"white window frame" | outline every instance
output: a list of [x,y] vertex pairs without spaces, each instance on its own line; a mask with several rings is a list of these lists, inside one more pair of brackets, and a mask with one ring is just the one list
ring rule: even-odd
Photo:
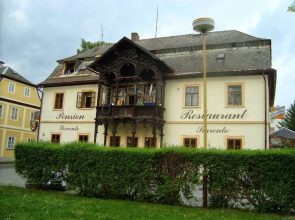
[[[186,84],[188,85],[184,85],[184,99],[183,106],[186,108],[194,108],[198,107],[196,108],[200,107],[200,85],[198,84]],[[196,87],[197,89],[197,94],[196,92],[197,98],[197,105],[192,105],[192,102],[191,105],[187,105],[186,100],[187,94],[186,90],[188,90],[186,89],[191,87]]]
[[30,93],[31,89],[27,87],[25,87],[24,92],[24,96],[26,97],[30,97]]
[[8,138],[7,145],[7,149],[13,150],[14,149],[15,141],[16,138],[13,136],[9,136]]
[[8,87],[8,92],[10,93],[14,93],[15,91],[15,83],[11,82],[9,82]]
[[11,112],[11,120],[17,120],[18,118],[18,108],[14,107],[12,107]]
[[[224,84],[226,85],[225,93],[226,95],[225,99],[226,103],[225,102],[225,107],[230,108],[239,108],[244,107],[245,99],[245,94],[244,83],[242,82],[237,82],[235,83],[228,83]],[[240,91],[240,102],[242,103],[238,104],[229,104],[229,91],[228,91],[230,86],[240,86],[241,90]]]

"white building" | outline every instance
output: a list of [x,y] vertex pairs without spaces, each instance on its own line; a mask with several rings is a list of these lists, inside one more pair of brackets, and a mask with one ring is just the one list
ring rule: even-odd
[[[79,141],[88,141],[103,145],[122,146],[157,147],[176,145],[183,145],[191,147],[203,147],[203,98],[202,67],[202,52],[200,35],[186,35],[140,40],[137,34],[133,33],[131,39],[123,38],[115,44],[107,44],[59,61],[58,66],[48,78],[39,85],[45,90],[42,105],[40,132],[40,139],[60,142]],[[237,31],[222,31],[207,33],[207,61],[208,119],[208,142],[209,148],[231,149],[267,149],[269,145],[269,125],[268,112],[274,101],[276,80],[276,72],[271,65],[271,40],[254,37]]]

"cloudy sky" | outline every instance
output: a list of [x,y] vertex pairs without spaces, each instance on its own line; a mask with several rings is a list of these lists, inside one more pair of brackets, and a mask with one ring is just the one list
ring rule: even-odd
[[0,0],[0,59],[32,82],[38,83],[44,80],[52,71],[56,65],[56,60],[75,54],[82,38],[92,41],[101,40],[101,26],[103,26],[103,40],[109,42],[116,42],[124,36],[129,37],[131,32],[138,32],[141,38],[149,38],[154,37],[155,31],[156,8],[159,8],[158,37],[193,33],[191,24],[193,19],[205,16],[212,17],[216,24],[215,31],[235,29],[259,37],[272,39],[273,68],[277,70],[278,75],[275,105],[284,105],[288,108],[295,98],[295,13],[287,12],[288,5],[292,4],[292,0],[198,0],[72,0],[45,0],[41,1],[35,0]]

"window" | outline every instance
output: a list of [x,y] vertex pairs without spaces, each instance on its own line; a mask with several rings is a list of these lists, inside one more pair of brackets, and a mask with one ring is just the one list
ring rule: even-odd
[[72,63],[65,63],[64,66],[64,75],[69,75],[74,73],[75,71],[75,63],[74,62]]
[[33,139],[29,138],[28,140],[28,144],[29,143],[33,142]]
[[8,89],[8,90],[10,93],[14,93],[15,89],[15,84],[11,82],[9,82]]
[[101,93],[100,102],[100,106],[106,105],[108,102],[108,88],[106,87],[101,87]]
[[136,98],[135,93],[135,87],[128,87],[127,90],[127,105],[134,105],[135,103],[135,96]]
[[7,149],[14,149],[15,141],[15,137],[13,137],[9,136],[8,138],[8,142]]
[[228,85],[227,88],[227,105],[230,106],[241,106],[242,104],[242,85]]
[[4,106],[0,105],[0,118],[2,118],[3,107]]
[[240,138],[228,138],[227,141],[227,149],[236,149],[234,150],[242,149],[242,139]]
[[145,137],[144,142],[144,147],[151,148],[156,148],[157,139],[155,137],[155,142],[153,142],[153,138],[151,137]]
[[120,145],[120,137],[118,136],[112,137],[114,136],[110,136],[110,146],[117,147],[121,146]]
[[11,119],[13,120],[17,120],[18,114],[18,108],[12,107],[11,115]]
[[120,106],[125,105],[125,88],[119,88],[118,90],[118,94],[117,105]]
[[130,63],[127,63],[123,65],[121,69],[120,74],[125,77],[130,77],[135,75],[135,67],[134,65]]
[[147,103],[155,103],[156,101],[156,89],[154,84],[150,84],[150,85],[145,86],[145,98],[144,102]]
[[55,97],[54,109],[62,109],[63,107],[63,105],[64,93],[57,93],[56,92]]
[[138,137],[134,137],[134,142],[132,145],[132,137],[127,137],[127,147],[137,147],[138,145]]
[[185,106],[199,106],[199,87],[197,86],[189,86],[185,87]]
[[137,90],[137,103],[135,104],[139,105],[143,105],[144,101],[145,94],[144,93],[144,85],[138,85]]
[[30,122],[34,121],[35,116],[34,118],[34,112],[30,112]]
[[51,137],[51,142],[54,143],[60,143],[60,134],[52,134]]
[[77,94],[77,98],[76,107],[79,108],[93,108],[94,106],[95,92],[78,92]]
[[24,96],[26,97],[30,97],[30,88],[28,88],[26,87],[24,91]]
[[183,138],[183,145],[186,147],[192,148],[196,148],[197,146],[197,138]]
[[88,142],[88,140],[89,136],[87,135],[79,135],[79,142]]

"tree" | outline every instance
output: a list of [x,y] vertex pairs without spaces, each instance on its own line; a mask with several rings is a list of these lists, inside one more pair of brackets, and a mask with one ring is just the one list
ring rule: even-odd
[[285,117],[282,122],[279,122],[279,124],[283,127],[285,127],[291,130],[295,131],[295,100],[293,104],[291,104],[291,105],[287,111]]
[[100,46],[105,43],[104,41],[100,41],[94,42],[86,41],[85,39],[81,39],[80,49],[79,47],[77,50],[77,54],[78,54],[85,51],[93,48],[96,47]]
[[293,2],[288,8],[288,12],[295,12],[295,0],[293,0]]

